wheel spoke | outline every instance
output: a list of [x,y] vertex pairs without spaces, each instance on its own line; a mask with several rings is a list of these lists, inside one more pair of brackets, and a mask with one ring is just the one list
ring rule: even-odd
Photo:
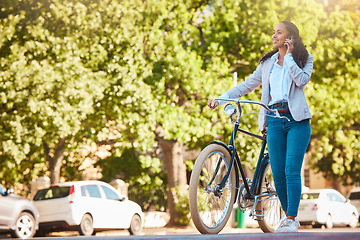
[[235,180],[235,175],[233,170],[225,183],[224,189],[219,189],[220,184],[227,172],[229,167],[229,153],[224,147],[214,144],[212,144],[205,148],[196,161],[192,174],[190,184],[190,209],[193,221],[198,230],[203,233],[219,233],[225,225],[230,215],[235,196],[234,195],[235,190],[232,186]]

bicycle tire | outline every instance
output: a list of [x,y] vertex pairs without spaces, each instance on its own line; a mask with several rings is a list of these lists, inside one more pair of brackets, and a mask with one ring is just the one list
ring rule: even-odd
[[[231,157],[229,152],[225,147],[218,144],[211,144],[202,150],[196,161],[191,174],[189,190],[189,204],[191,216],[194,224],[200,233],[207,234],[217,234],[224,228],[229,218],[232,211],[235,198],[235,172],[233,167],[231,173],[220,196],[215,196],[216,193],[215,188],[221,181],[226,174],[228,170]],[[207,188],[215,171],[217,163],[220,159],[222,160],[220,168],[211,185],[210,188]]]
[[[256,211],[261,211],[264,216],[262,220],[258,221],[258,224],[264,233],[273,233],[277,229],[280,224],[281,219],[283,214],[283,210],[282,210],[280,201],[277,195],[274,195],[268,198],[273,200],[262,201],[258,202],[255,208]],[[276,192],[275,187],[273,180],[271,168],[270,168],[269,164],[266,169],[264,173],[262,184],[262,194],[271,193]]]

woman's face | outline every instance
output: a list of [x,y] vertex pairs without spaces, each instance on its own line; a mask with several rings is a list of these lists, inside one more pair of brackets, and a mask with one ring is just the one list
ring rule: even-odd
[[282,23],[278,23],[280,24],[277,24],[274,30],[272,37],[273,47],[274,49],[285,48],[285,47],[284,43],[287,38],[289,38],[289,33],[286,29],[284,24]]

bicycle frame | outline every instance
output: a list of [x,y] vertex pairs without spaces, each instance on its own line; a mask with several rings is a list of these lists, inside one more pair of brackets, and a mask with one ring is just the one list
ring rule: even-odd
[[[254,200],[254,202],[250,215],[255,217],[262,218],[261,214],[254,213],[255,207],[258,201],[263,201],[259,198],[266,197],[270,197],[276,195],[276,193],[262,194],[262,185],[264,178],[264,174],[270,162],[268,155],[265,150],[267,143],[266,139],[266,135],[261,136],[239,128],[241,115],[242,111],[240,103],[248,103],[261,105],[270,111],[272,111],[262,104],[258,102],[242,100],[232,101],[235,102],[239,111],[237,118],[234,124],[234,126],[228,146],[223,143],[219,141],[212,141],[212,143],[218,144],[223,146],[230,152],[231,158],[228,170],[221,182],[218,186],[218,190],[221,191],[224,187],[233,167],[234,167],[235,171],[236,179],[239,179],[239,173],[240,173],[245,189],[246,193],[245,198]],[[238,131],[255,138],[262,140],[262,145],[256,167],[252,183],[250,187],[246,177],[245,173],[235,146],[235,139]],[[238,196],[239,186],[239,181],[236,181],[236,196]],[[216,167],[214,177],[219,170],[220,162],[219,161]],[[275,116],[281,118],[276,110],[275,111]],[[210,184],[212,183],[214,179],[211,179]]]
[[[236,178],[239,179],[239,172],[242,179],[246,179],[246,176],[235,146],[234,140],[237,132],[240,132],[259,139],[262,140],[262,145],[257,164],[251,189],[247,181],[243,181],[249,198],[253,198],[254,195],[260,194],[261,188],[262,178],[265,168],[269,164],[269,160],[267,154],[265,154],[265,150],[267,142],[266,141],[266,136],[261,136],[247,131],[239,128],[239,124],[235,123],[234,129],[228,146],[223,143],[219,141],[212,141],[211,143],[222,145],[228,149],[231,156],[230,165],[227,173],[222,180],[219,186],[219,190],[223,188],[231,172],[232,167],[236,164],[235,170]],[[239,188],[239,183],[237,180],[236,185],[236,194]],[[215,172],[219,169],[220,162],[219,161],[217,168],[216,166]],[[210,183],[213,181],[211,179]]]

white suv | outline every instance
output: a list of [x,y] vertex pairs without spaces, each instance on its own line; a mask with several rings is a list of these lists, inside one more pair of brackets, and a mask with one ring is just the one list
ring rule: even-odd
[[77,182],[70,182],[53,185],[48,188],[39,190],[34,197],[33,201],[40,214],[40,225],[38,235],[44,235],[50,231],[69,230],[78,230],[81,235],[89,236],[94,235],[98,231],[113,229],[128,229],[131,235],[135,235],[140,233],[143,223],[143,212],[138,204],[123,197],[118,194],[115,188],[108,184],[100,181],[79,181]]

